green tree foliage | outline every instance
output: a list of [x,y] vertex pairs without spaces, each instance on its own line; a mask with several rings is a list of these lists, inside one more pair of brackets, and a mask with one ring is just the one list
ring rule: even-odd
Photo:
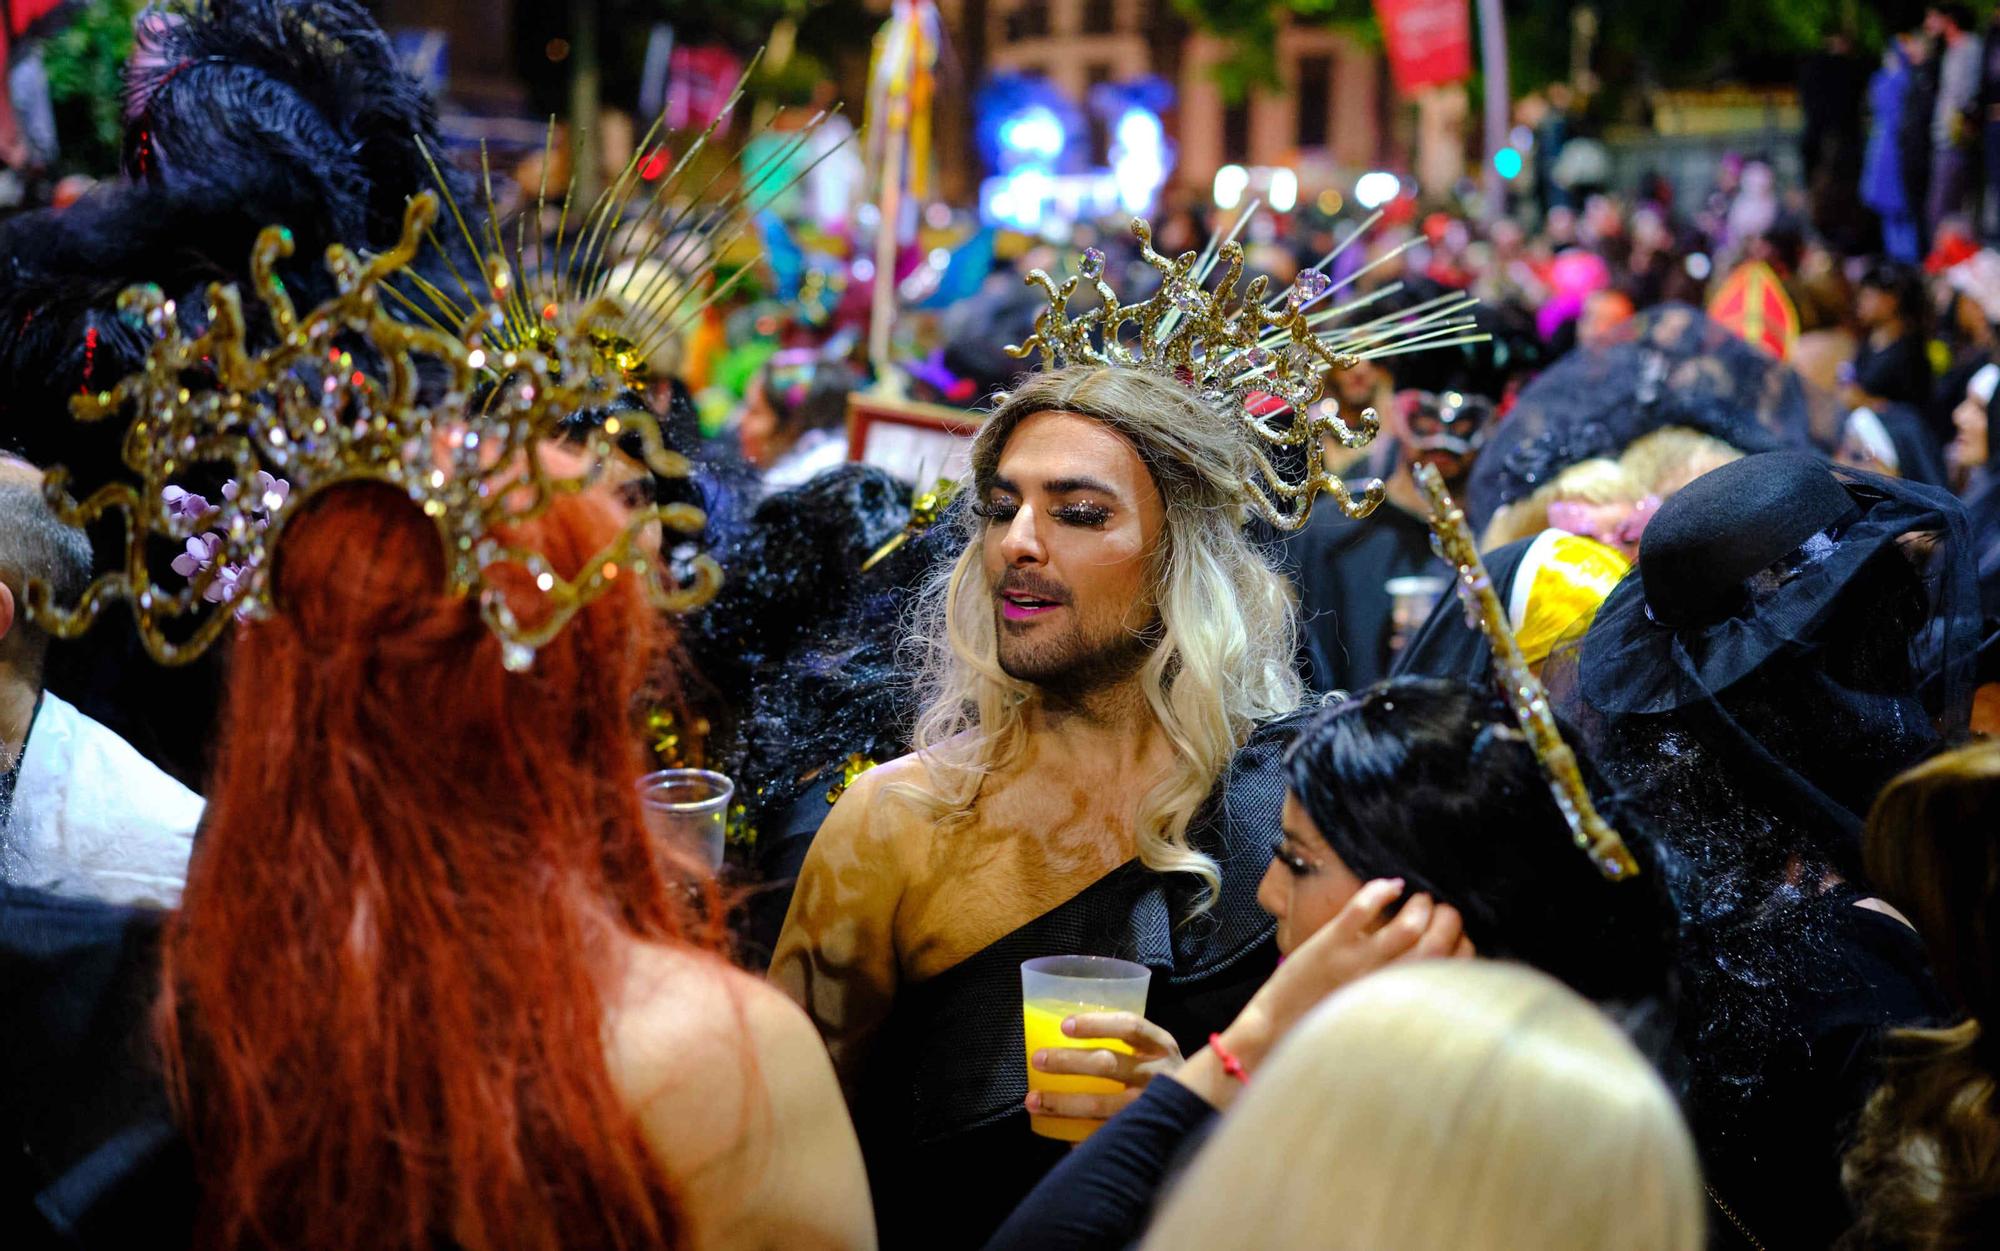
[[[1646,5],[1598,0],[1591,5],[1599,24],[1591,66],[1610,91],[1642,84],[1671,88],[1702,86],[1719,82],[1784,83],[1795,77],[1800,57],[1817,48],[1827,33],[1844,29],[1865,49],[1879,49],[1889,33],[1919,25],[1926,5],[1920,0],[1676,0],[1674,4]],[[1517,89],[1528,90],[1569,76],[1573,17],[1579,0],[1507,0],[1510,66]]]
[[1226,100],[1236,103],[1255,91],[1280,92],[1288,88],[1281,75],[1277,46],[1287,16],[1298,23],[1336,29],[1370,48],[1381,43],[1380,29],[1368,0],[1173,0],[1175,7],[1197,27],[1228,39],[1229,53],[1213,72]]
[[133,23],[143,0],[94,0],[77,8],[71,21],[46,40],[42,53],[61,146],[61,170],[103,177],[116,171],[120,159],[123,128],[124,68],[133,44]]
[[[882,19],[868,12],[860,0],[603,0],[597,0],[604,39],[601,54],[605,101],[628,108],[636,92],[646,49],[644,33],[657,22],[669,25],[680,45],[722,44],[746,55],[766,45],[779,22],[795,22],[798,32],[793,56],[785,66],[768,66],[750,86],[753,96],[783,103],[809,98],[813,86],[828,76],[840,53],[866,47]],[[516,66],[529,87],[533,110],[540,113],[566,112],[569,66],[545,55],[551,41],[566,38],[570,23],[570,6],[542,0],[515,0],[513,31],[517,49]]]

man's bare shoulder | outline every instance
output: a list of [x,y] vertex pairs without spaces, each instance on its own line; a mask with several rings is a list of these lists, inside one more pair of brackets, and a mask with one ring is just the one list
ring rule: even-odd
[[836,803],[815,838],[815,846],[831,838],[837,843],[870,844],[887,840],[900,841],[927,831],[935,821],[922,799],[935,788],[930,765],[921,754],[913,752],[873,767],[858,777]]

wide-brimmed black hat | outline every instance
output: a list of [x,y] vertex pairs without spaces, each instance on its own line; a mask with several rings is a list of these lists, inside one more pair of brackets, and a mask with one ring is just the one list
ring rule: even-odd
[[[1701,477],[1665,503],[1646,529],[1636,569],[1608,597],[1582,642],[1579,669],[1583,695],[1594,710],[1611,715],[1667,712],[1717,696],[1772,658],[1813,649],[1838,613],[1852,606],[1889,613],[1890,605],[1860,605],[1853,597],[1872,594],[1875,581],[1862,575],[1882,560],[1912,563],[1927,619],[1913,624],[1913,663],[1922,678],[1934,679],[1946,669],[1969,671],[1979,636],[1966,569],[1965,514],[1957,500],[1942,490],[1840,468],[1803,453],[1773,452],[1744,458]],[[1928,536],[1922,546],[1902,544],[1905,535]]]

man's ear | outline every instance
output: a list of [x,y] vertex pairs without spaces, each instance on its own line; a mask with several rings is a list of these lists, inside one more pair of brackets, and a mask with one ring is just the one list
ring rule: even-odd
[[17,602],[13,590],[0,580],[0,640],[7,638],[11,633],[16,622],[17,610]]

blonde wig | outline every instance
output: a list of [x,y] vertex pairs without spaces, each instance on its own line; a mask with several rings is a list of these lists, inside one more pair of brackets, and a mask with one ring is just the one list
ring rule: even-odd
[[1648,493],[1644,484],[1629,473],[1618,461],[1594,457],[1566,467],[1557,477],[1528,496],[1497,509],[1481,537],[1481,549],[1488,551],[1512,542],[1533,537],[1548,528],[1548,507],[1561,501],[1599,505],[1622,504],[1637,505]]
[[1630,1042],[1592,1005],[1549,976],[1519,965],[1453,960],[1397,966],[1341,990],[1304,1020],[1270,1057],[1161,1209],[1142,1251],[1251,1247],[1280,1251],[1388,1251],[1440,1248],[1467,1251],[1699,1251],[1705,1240],[1705,1212],[1695,1150],[1668,1090]]
[[1667,426],[1636,439],[1620,454],[1619,463],[1649,493],[1666,500],[1697,477],[1741,458],[1745,454],[1729,443],[1688,427]]
[[[1163,501],[1165,520],[1152,563],[1154,621],[1139,686],[1174,751],[1175,768],[1141,799],[1137,825],[1138,858],[1156,872],[1190,872],[1205,882],[1212,898],[1221,876],[1213,859],[1189,844],[1187,828],[1255,724],[1295,711],[1304,695],[1296,670],[1295,604],[1287,585],[1247,535],[1243,480],[1250,473],[1248,434],[1169,381],[1129,368],[1075,366],[1032,376],[1006,398],[981,428],[972,450],[969,490],[982,499],[1009,437],[1022,420],[1040,412],[1066,412],[1098,421],[1130,442],[1149,471]],[[925,808],[944,831],[969,824],[982,782],[1020,757],[1026,743],[1025,712],[1039,696],[1036,686],[1007,676],[997,658],[994,596],[981,560],[985,521],[972,517],[961,556],[920,597],[910,637],[924,697],[913,745],[925,767],[924,782],[893,788]]]

